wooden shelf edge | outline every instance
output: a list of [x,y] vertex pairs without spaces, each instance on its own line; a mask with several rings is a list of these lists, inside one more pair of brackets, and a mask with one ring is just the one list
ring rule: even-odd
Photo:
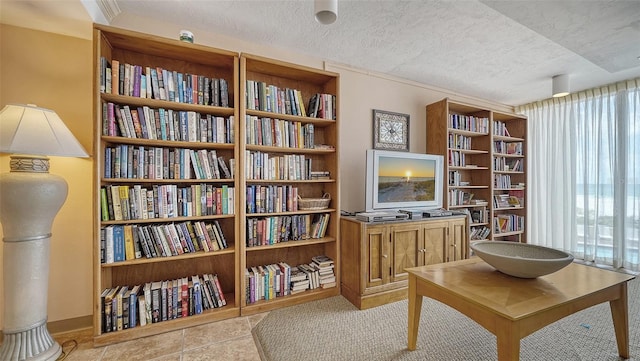
[[524,233],[524,231],[522,229],[521,231],[517,231],[500,233],[495,233],[495,232],[491,235],[494,237],[503,237],[515,235],[519,235]]
[[148,106],[152,108],[162,108],[175,110],[194,111],[205,113],[224,115],[234,115],[235,108],[231,107],[224,107],[198,104],[184,103],[166,100],[128,96],[105,93],[100,93],[100,96],[103,100],[114,103],[141,106]]
[[196,258],[207,257],[214,257],[231,254],[235,254],[235,247],[231,246],[223,250],[215,251],[211,251],[207,252],[203,251],[192,252],[174,256],[164,257],[147,258],[143,258],[132,260],[122,261],[111,263],[105,263],[101,264],[101,268],[109,268],[127,266],[144,264],[164,262],[170,262]]
[[336,241],[336,238],[328,236],[323,238],[300,240],[293,240],[282,242],[277,243],[269,245],[259,246],[245,247],[245,252],[252,252],[268,250],[282,248],[296,247],[312,245],[314,244],[331,243]]
[[241,307],[241,315],[244,316],[252,315],[277,309],[283,307],[297,305],[311,301],[323,299],[339,295],[340,293],[340,288],[336,286],[326,289],[321,289],[309,290],[298,294],[280,297],[268,301],[263,300]]
[[237,146],[232,143],[224,143],[202,142],[196,141],[192,142],[186,141],[178,141],[157,139],[133,138],[118,136],[108,136],[102,135],[100,138],[103,142],[111,144],[125,144],[149,146],[164,147],[170,148],[173,147],[177,148],[200,149],[233,149]]

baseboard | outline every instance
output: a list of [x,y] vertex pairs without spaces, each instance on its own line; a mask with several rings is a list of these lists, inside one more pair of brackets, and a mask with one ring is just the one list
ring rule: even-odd
[[[69,332],[73,332],[81,330],[92,329],[93,327],[93,317],[94,316],[90,315],[74,318],[50,322],[47,323],[47,328],[49,332],[52,336],[57,336],[55,335]],[[4,333],[0,333],[0,343],[3,342]]]

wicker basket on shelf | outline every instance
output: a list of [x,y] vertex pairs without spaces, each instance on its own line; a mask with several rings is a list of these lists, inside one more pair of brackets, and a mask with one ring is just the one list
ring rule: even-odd
[[320,210],[328,208],[331,199],[330,194],[326,193],[320,198],[303,198],[298,195],[298,209],[303,210]]

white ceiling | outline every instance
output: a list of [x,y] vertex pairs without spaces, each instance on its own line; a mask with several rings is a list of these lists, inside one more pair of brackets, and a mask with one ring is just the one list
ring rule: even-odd
[[80,3],[96,22],[106,23],[126,14],[144,18],[164,19],[196,33],[205,31],[259,44],[265,44],[341,64],[405,79],[504,104],[517,105],[551,97],[551,76],[562,73],[569,73],[572,92],[640,76],[640,0],[512,1],[409,1],[339,0],[337,21],[331,25],[321,25],[314,21],[312,0],[263,1],[231,0],[65,0],[47,1],[25,0],[0,0],[2,22],[9,22],[15,8],[40,11],[61,16],[63,6],[71,15]]

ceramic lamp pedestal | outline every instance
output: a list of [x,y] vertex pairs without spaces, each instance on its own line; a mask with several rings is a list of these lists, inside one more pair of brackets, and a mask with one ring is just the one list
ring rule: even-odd
[[61,353],[61,347],[51,336],[46,328],[47,316],[47,304],[51,229],[53,220],[67,197],[67,184],[61,177],[48,173],[48,159],[44,157],[34,157],[12,156],[11,161],[11,172],[0,175],[0,221],[3,227],[4,314],[4,340],[0,348],[0,360],[56,360]]

